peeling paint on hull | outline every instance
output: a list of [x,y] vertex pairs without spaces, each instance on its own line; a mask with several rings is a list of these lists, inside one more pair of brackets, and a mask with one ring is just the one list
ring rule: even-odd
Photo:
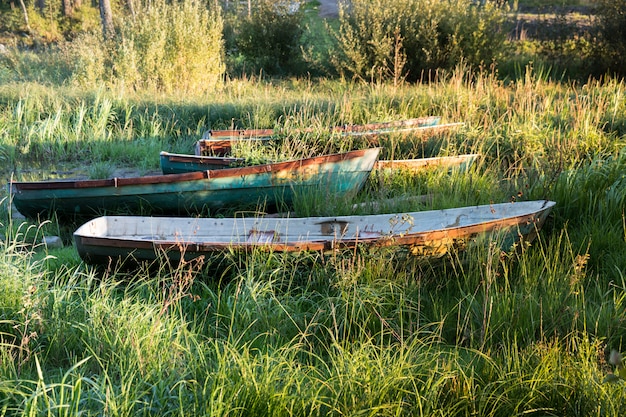
[[82,258],[91,263],[106,263],[113,259],[153,260],[165,254],[172,259],[192,259],[212,252],[232,249],[241,250],[261,249],[281,252],[324,251],[355,247],[359,245],[375,247],[392,246],[406,246],[415,256],[440,256],[452,250],[462,249],[473,241],[481,237],[493,239],[508,247],[523,238],[531,240],[540,229],[555,203],[549,200],[497,204],[420,212],[356,216],[289,218],[252,217],[248,218],[169,218],[165,221],[157,217],[121,216],[100,217],[84,224],[74,234],[77,248]]

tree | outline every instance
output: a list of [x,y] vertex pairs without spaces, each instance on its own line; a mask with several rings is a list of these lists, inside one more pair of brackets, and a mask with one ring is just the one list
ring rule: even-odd
[[62,10],[63,16],[68,17],[72,16],[73,12],[73,4],[72,0],[62,0]]
[[135,8],[133,2],[133,0],[127,0],[127,6],[132,19],[135,20],[136,16]]
[[115,31],[113,23],[113,18],[110,0],[99,0],[99,6],[104,38],[109,39],[115,35]]
[[601,38],[604,44],[604,50],[598,47],[598,51],[602,52],[608,70],[614,72],[624,75],[626,71],[624,67],[626,64],[626,0],[599,0],[597,4],[596,14],[598,19]]
[[20,6],[23,12],[24,16],[25,23],[28,30],[29,32],[31,29],[29,23],[29,21],[27,11],[25,4],[23,0],[19,0]]

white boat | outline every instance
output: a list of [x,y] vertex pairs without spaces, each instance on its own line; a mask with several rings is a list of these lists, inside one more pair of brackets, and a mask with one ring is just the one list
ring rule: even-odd
[[77,249],[82,259],[89,263],[100,264],[128,260],[139,261],[154,260],[165,255],[174,260],[195,258],[209,253],[231,249],[240,250],[262,249],[276,251],[325,251],[358,246],[406,246],[416,256],[440,256],[455,248],[461,248],[479,236],[499,234],[499,241],[508,246],[522,239],[532,240],[542,225],[555,203],[549,200],[536,201],[505,203],[417,212],[354,216],[283,218],[251,217],[245,218],[175,218],[128,216],[104,216],[89,221],[78,228],[74,234]]

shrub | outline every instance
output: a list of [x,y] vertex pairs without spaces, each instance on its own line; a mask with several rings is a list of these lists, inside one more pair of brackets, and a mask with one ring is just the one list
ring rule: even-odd
[[220,12],[208,10],[205,4],[197,0],[171,3],[165,0],[154,0],[139,8],[135,17],[129,16],[122,18],[117,25],[117,36],[105,42],[98,33],[90,33],[83,35],[72,44],[70,53],[75,56],[76,67],[75,78],[84,84],[97,84],[103,82],[136,90],[146,89],[170,93],[174,91],[189,92],[203,92],[212,90],[220,81],[224,71],[222,33],[223,23]]
[[302,54],[300,50],[300,40],[303,33],[303,3],[296,1],[285,1],[261,0],[256,2],[251,10],[234,9],[229,12],[228,24],[225,30],[232,72],[257,72],[261,70],[266,73],[276,75],[294,74],[302,71],[303,61]]
[[596,12],[597,13],[599,30],[604,48],[599,48],[598,51],[601,55],[600,60],[604,62],[608,71],[615,72],[625,76],[626,72],[626,0],[598,0]]
[[43,46],[35,50],[26,48],[9,47],[5,53],[0,54],[0,84],[19,81],[23,82],[30,81],[37,82],[43,84],[51,84],[62,85],[71,75],[72,67],[64,58],[59,48],[54,45]]
[[471,0],[401,0],[390,2],[383,0],[346,0],[340,6],[340,27],[334,33],[337,43],[336,53],[330,59],[338,73],[359,79],[393,79],[397,81],[403,79],[418,80],[431,71],[442,69],[453,69],[461,60],[474,67],[491,64],[497,59],[503,48],[506,33],[502,28],[504,21],[503,8],[489,1],[480,6]]

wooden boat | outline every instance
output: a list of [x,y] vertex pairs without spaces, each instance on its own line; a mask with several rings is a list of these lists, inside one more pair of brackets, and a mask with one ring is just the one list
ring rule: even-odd
[[432,168],[452,168],[457,167],[460,169],[468,169],[480,156],[480,154],[465,154],[463,155],[425,158],[394,160],[378,160],[373,169],[380,170],[401,170],[415,173],[421,171]]
[[[332,127],[331,132],[338,133],[372,131],[386,129],[414,127],[434,126],[440,123],[441,116],[426,116],[416,118],[394,121],[371,123],[360,125],[344,125]],[[281,132],[280,130],[270,129],[225,129],[223,130],[209,130],[204,133],[203,139],[222,138],[251,138],[270,137]],[[315,132],[312,127],[307,129],[298,129],[293,132],[300,133]]]
[[[189,172],[202,171],[208,169],[215,169],[219,167],[227,167],[231,164],[242,164],[245,159],[224,157],[176,154],[172,154],[167,152],[161,152],[160,157],[160,164],[163,174],[176,174]],[[464,155],[413,159],[395,160],[377,160],[373,169],[382,170],[400,170],[413,172],[417,172],[436,167],[458,167],[462,169],[468,168],[480,155],[478,154],[468,154]]]
[[[441,116],[428,116],[397,121],[384,122],[359,125],[344,125],[331,128],[329,133],[347,136],[376,136],[385,134],[423,131],[440,127],[447,128],[458,123],[440,125]],[[281,130],[267,129],[233,129],[229,130],[208,130],[196,144],[195,149],[196,155],[224,155],[231,151],[233,142],[244,140],[266,141],[281,133]],[[317,131],[309,127],[308,129],[295,129],[293,133],[304,133]]]
[[180,174],[97,180],[74,180],[31,182],[10,182],[13,204],[19,212],[28,217],[49,216],[55,211],[59,217],[72,216],[76,217],[93,216],[111,213],[191,214],[224,208],[243,207],[253,208],[268,207],[281,202],[290,203],[296,194],[322,189],[330,193],[349,193],[358,191],[364,184],[371,171],[379,153],[380,148],[362,150],[270,164],[202,171]]
[[292,218],[269,218],[265,217],[233,218],[169,218],[130,216],[104,216],[89,221],[78,228],[74,234],[77,249],[82,259],[93,264],[126,261],[150,261],[166,255],[171,260],[191,259],[216,251],[231,249],[246,250],[257,248],[276,251],[323,251],[360,246],[406,246],[417,256],[440,256],[454,249],[461,249],[481,235],[495,239],[507,248],[522,238],[532,240],[555,203],[550,201],[528,201],[418,212],[359,216]]
[[162,151],[160,154],[160,163],[162,174],[174,174],[217,169],[233,168],[237,166],[241,166],[245,163],[245,158],[239,158],[212,156],[203,156],[178,154]]

